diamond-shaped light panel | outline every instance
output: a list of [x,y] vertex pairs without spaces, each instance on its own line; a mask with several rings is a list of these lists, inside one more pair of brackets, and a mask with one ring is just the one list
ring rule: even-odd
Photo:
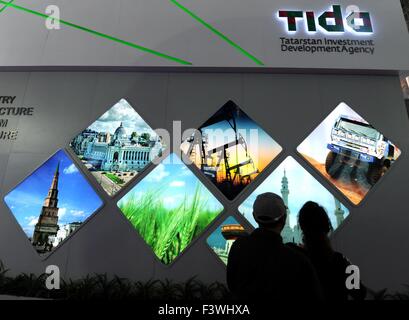
[[284,242],[302,243],[302,238],[301,231],[298,225],[298,213],[301,208],[306,202],[311,201],[316,202],[325,208],[329,217],[334,230],[340,226],[349,213],[348,209],[325,188],[292,157],[287,157],[277,168],[245,201],[238,209],[253,226],[258,227],[252,213],[254,201],[259,194],[270,192],[275,193],[282,197],[288,209],[286,224],[281,234]]
[[230,216],[208,237],[207,242],[209,246],[223,262],[227,265],[229,252],[234,242],[240,237],[247,235],[247,233],[245,229],[234,217]]
[[229,101],[207,121],[199,128],[197,133],[183,142],[181,147],[187,159],[194,163],[200,170],[228,199],[233,200],[245,187],[249,185],[268,164],[281,152],[282,148],[258,125],[251,119],[233,102]]
[[171,154],[118,202],[118,207],[144,240],[152,249],[162,263],[169,264],[173,262],[195,238],[201,234],[206,228],[219,214],[223,210],[223,206],[216,199],[175,154]]
[[92,174],[105,191],[111,196],[115,195],[154,159],[161,154],[164,148],[158,136],[131,106],[125,99],[121,99],[118,103],[113,106],[96,121],[73,139],[70,145],[72,149],[85,166]]
[[336,187],[355,205],[360,203],[371,189],[389,169],[401,154],[399,148],[373,127],[347,105],[342,102],[302,143],[297,150],[308,162]]
[[55,154],[8,194],[5,198],[6,203],[34,247],[39,254],[44,254],[52,251],[71,234],[80,227],[84,222],[88,218],[103,205],[102,201],[79,171],[65,151],[61,150]]

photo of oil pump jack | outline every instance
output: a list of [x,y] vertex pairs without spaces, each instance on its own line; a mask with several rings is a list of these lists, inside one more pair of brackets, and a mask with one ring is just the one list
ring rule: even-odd
[[229,200],[233,200],[245,187],[249,185],[268,164],[281,152],[282,148],[262,129],[237,106],[233,101],[229,101],[197,130],[196,133],[183,142],[181,147],[185,155],[185,159],[196,165],[205,176],[216,185],[216,186]]

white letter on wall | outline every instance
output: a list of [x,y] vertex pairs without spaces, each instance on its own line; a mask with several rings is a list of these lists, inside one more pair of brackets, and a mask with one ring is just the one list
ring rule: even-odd
[[46,288],[49,290],[54,290],[52,289],[59,290],[60,288],[60,270],[58,266],[52,265],[48,265],[45,271],[46,274],[50,274],[49,275],[46,279]]
[[60,29],[60,10],[58,6],[54,5],[50,5],[46,7],[46,11],[45,12],[48,16],[45,23],[47,29],[51,30],[56,29]]

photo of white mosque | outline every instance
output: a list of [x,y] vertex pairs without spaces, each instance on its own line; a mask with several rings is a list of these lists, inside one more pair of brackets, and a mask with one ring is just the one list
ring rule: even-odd
[[300,228],[298,224],[297,224],[293,227],[290,226],[289,219],[291,213],[289,207],[289,201],[288,203],[290,193],[288,179],[286,174],[286,170],[284,170],[284,173],[281,182],[281,196],[287,208],[287,216],[286,223],[281,233],[284,242],[292,242],[298,244],[302,243],[302,233]]
[[287,218],[286,223],[281,233],[284,243],[289,243],[302,244],[302,232],[298,224],[298,211],[306,201],[310,200],[315,201],[324,207],[327,212],[332,224],[333,230],[336,230],[343,222],[349,213],[348,209],[341,204],[342,203],[320,184],[304,169],[292,157],[288,157],[250,196],[238,209],[254,227],[258,227],[252,215],[252,208],[254,201],[259,194],[266,192],[273,192],[281,196],[287,208]]
[[[287,218],[285,226],[281,234],[284,242],[290,242],[298,244],[302,244],[302,232],[298,224],[298,223],[293,227],[290,226],[289,219],[291,213],[289,208],[289,192],[290,194],[288,180],[285,169],[284,172],[281,183],[281,195],[284,202],[287,208]],[[334,226],[334,229],[341,225],[345,218],[345,212],[341,205],[340,201],[334,197],[335,205],[334,215],[336,218],[336,223],[338,223]]]
[[94,176],[106,192],[111,196],[115,194],[139,172],[143,170],[154,159],[162,154],[163,146],[160,138],[156,134],[143,120],[129,104],[126,100],[122,99],[95,122],[72,140],[71,147],[74,152],[86,167]]

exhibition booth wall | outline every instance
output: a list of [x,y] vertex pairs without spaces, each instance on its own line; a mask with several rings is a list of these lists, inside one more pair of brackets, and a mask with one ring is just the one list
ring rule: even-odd
[[[227,244],[220,236],[221,231],[229,235],[252,230],[251,205],[255,195],[270,189],[285,196],[291,211],[290,240],[296,239],[296,203],[311,198],[325,205],[336,229],[331,236],[334,247],[360,267],[363,282],[374,289],[388,288],[393,290],[409,282],[409,267],[407,230],[409,225],[409,210],[407,180],[409,173],[409,121],[403,99],[398,76],[320,74],[201,73],[160,72],[3,72],[0,76],[2,119],[0,149],[0,258],[13,273],[43,273],[48,265],[58,265],[64,278],[77,278],[98,272],[137,280],[160,279],[185,280],[193,276],[208,282],[225,281],[225,262],[222,250]],[[122,187],[114,189],[105,188],[93,166],[81,157],[81,150],[75,142],[106,124],[116,109],[121,110],[129,109],[141,133],[160,128],[180,136],[177,120],[181,125],[181,130],[205,128],[216,118],[231,110],[238,110],[237,126],[253,126],[262,130],[268,157],[264,162],[258,159],[258,176],[243,189],[231,194],[203,174],[194,162],[189,165],[181,164],[172,174],[165,163],[144,163],[136,176],[121,175],[113,179]],[[350,184],[338,183],[337,179],[320,170],[321,153],[326,155],[332,127],[325,122],[337,113],[347,115],[356,122],[367,123],[381,133],[388,148],[391,164],[376,184],[357,175]],[[143,197],[151,182],[166,181],[166,187],[152,197],[167,201],[182,186],[200,186],[207,205],[198,215],[197,231],[179,244],[173,244],[173,252],[152,242],[142,223],[135,218],[129,208],[129,195]],[[33,246],[27,237],[39,237],[37,218],[41,213],[44,220],[58,208],[68,223],[78,222],[82,226],[50,250]],[[129,124],[116,118],[111,131],[124,147],[129,136],[122,134]],[[163,153],[176,153],[173,158],[181,157],[171,144],[159,146]],[[83,207],[68,202],[65,190],[69,190],[70,202],[83,198]],[[310,192],[304,185],[316,188],[316,194]],[[178,181],[165,180],[178,174]],[[143,139],[136,142],[143,145]]]
[[409,281],[408,231],[409,121],[398,72],[409,69],[409,37],[399,0],[382,1],[360,0],[354,6],[347,0],[337,2],[296,0],[210,1],[105,0],[55,1],[52,5],[32,0],[0,1],[0,32],[2,43],[0,59],[0,260],[13,274],[26,273],[42,274],[50,264],[58,267],[64,279],[75,279],[98,273],[138,280],[163,279],[182,281],[195,276],[206,282],[225,281],[227,256],[234,240],[258,226],[251,214],[254,200],[260,193],[273,192],[281,195],[287,207],[288,218],[282,235],[285,242],[302,243],[302,234],[297,223],[297,214],[303,203],[312,199],[325,207],[334,230],[331,234],[332,245],[359,267],[363,282],[371,288],[397,290]]

